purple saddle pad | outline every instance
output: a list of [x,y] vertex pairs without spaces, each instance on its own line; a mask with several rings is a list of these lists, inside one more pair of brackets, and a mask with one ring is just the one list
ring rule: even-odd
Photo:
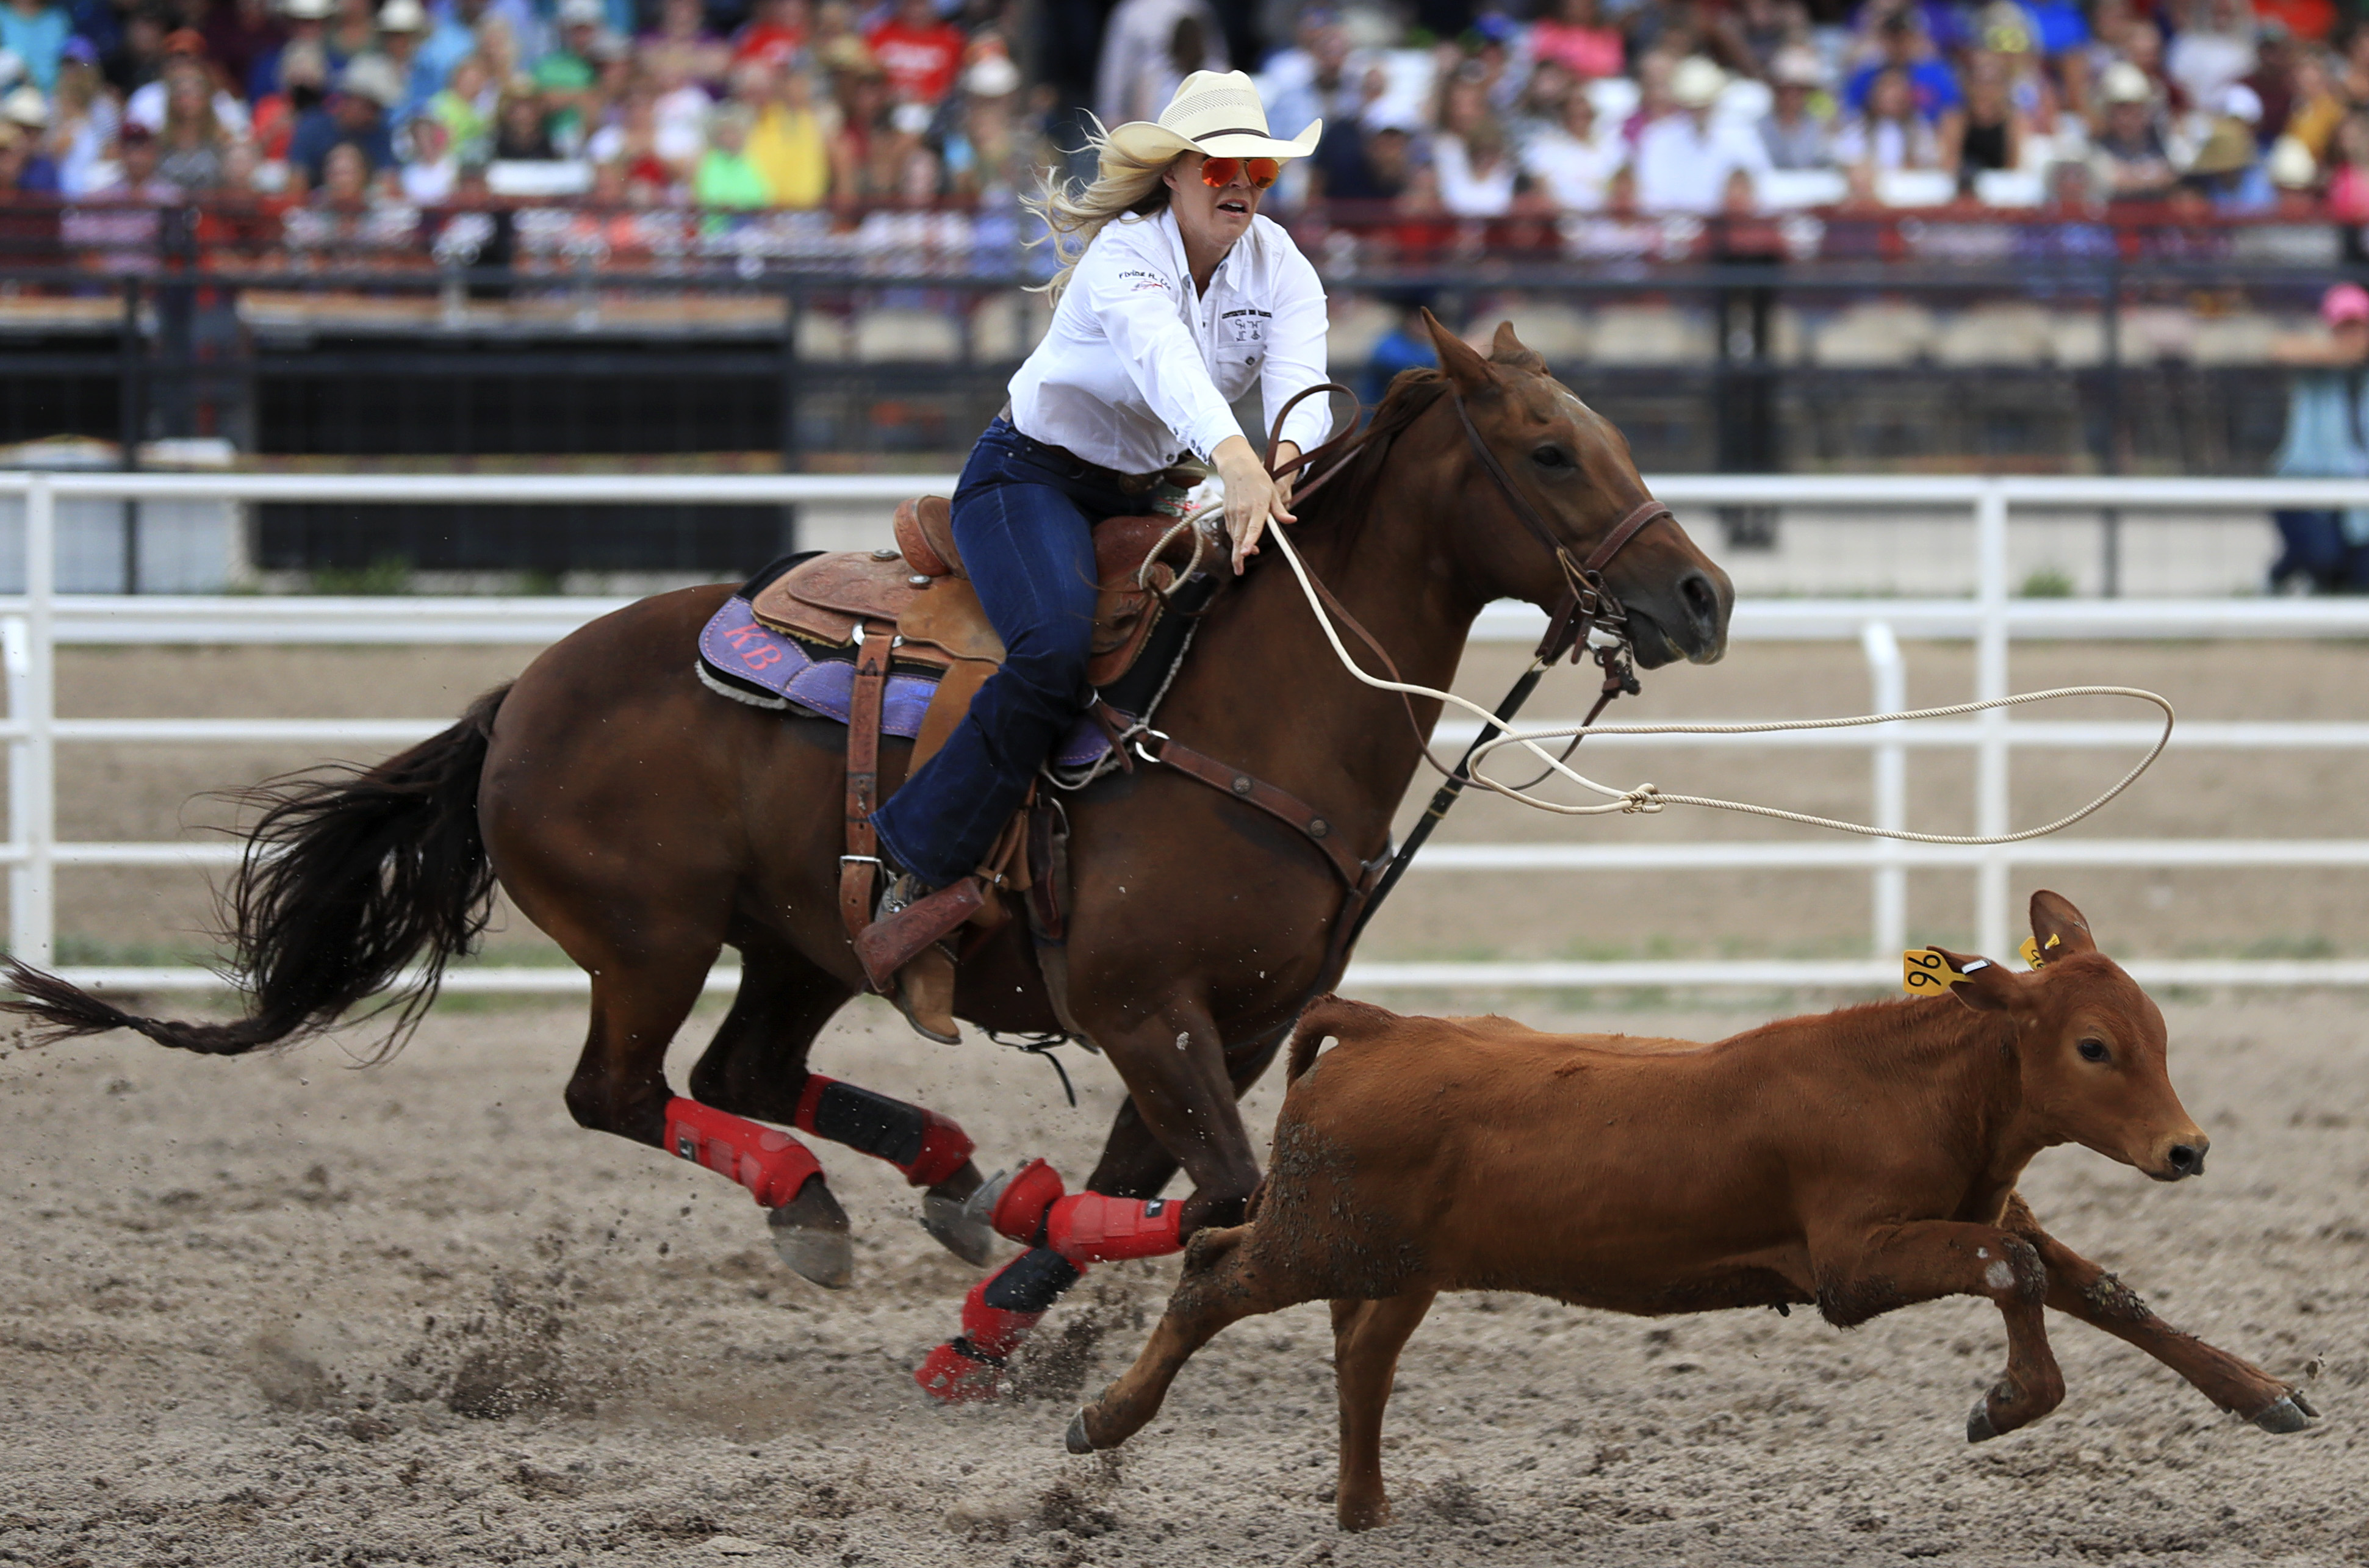
[[[776,632],[755,619],[750,601],[736,594],[705,624],[699,639],[699,653],[709,672],[727,686],[785,701],[808,713],[844,724],[849,720],[855,669],[851,659],[814,658],[796,639]],[[888,676],[884,701],[883,733],[910,739],[917,735],[937,681],[933,678],[899,671]],[[1056,750],[1053,761],[1063,769],[1085,767],[1108,753],[1110,742],[1104,732],[1089,719],[1081,718]]]

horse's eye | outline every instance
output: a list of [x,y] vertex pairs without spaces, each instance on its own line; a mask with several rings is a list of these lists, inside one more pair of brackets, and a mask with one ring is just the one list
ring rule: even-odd
[[2095,1063],[2101,1063],[2109,1060],[2110,1053],[2105,1044],[2096,1038],[2084,1038],[2077,1042],[2077,1049],[2082,1059]]
[[1573,466],[1572,457],[1563,448],[1550,444],[1539,447],[1532,453],[1532,461],[1542,468],[1552,469]]

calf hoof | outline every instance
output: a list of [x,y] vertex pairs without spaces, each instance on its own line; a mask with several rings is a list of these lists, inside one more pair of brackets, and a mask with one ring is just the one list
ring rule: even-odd
[[2305,1430],[2319,1413],[2298,1390],[2283,1396],[2248,1418],[2256,1425],[2266,1432],[2283,1435]]
[[1980,1443],[2000,1436],[1993,1423],[1986,1401],[1978,1401],[1970,1413],[1965,1425],[1968,1443]]
[[1095,1446],[1089,1436],[1086,1424],[1086,1412],[1082,1408],[1074,1416],[1065,1431],[1064,1442],[1067,1451],[1073,1455],[1089,1455],[1095,1451]]
[[853,1253],[848,1218],[822,1179],[809,1179],[789,1204],[768,1211],[768,1222],[773,1247],[781,1260],[800,1276],[823,1288],[844,1289],[853,1280]]
[[961,1201],[933,1190],[923,1196],[921,1223],[927,1233],[950,1252],[972,1266],[984,1266],[994,1259],[1001,1239],[984,1220],[971,1213]]

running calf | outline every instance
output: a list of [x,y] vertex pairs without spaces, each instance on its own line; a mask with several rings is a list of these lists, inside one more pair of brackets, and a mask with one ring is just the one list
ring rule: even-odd
[[2296,1388],[2164,1323],[2121,1281],[2046,1234],[2014,1188],[2025,1165],[2043,1148],[2077,1142],[2166,1183],[2203,1173],[2208,1143],[2168,1081],[2162,1014],[2120,967],[2096,949],[2078,910],[2044,890],[2031,900],[2037,973],[1951,954],[1929,960],[1950,997],[1903,1000],[1775,1023],[1711,1045],[1539,1033],[1509,1021],[1403,1018],[1366,1004],[1329,998],[1310,1008],[1295,1036],[1269,1174],[1245,1225],[1196,1236],[1166,1312],[1135,1364],[1070,1425],[1072,1452],[1115,1448],[1150,1421],[1183,1363],[1229,1323],[1314,1299],[1333,1301],[1341,1432],[1338,1517],[1344,1528],[1371,1528],[1390,1516],[1379,1462],[1381,1420],[1399,1352],[1439,1290],[1516,1290],[1637,1315],[1810,1303],[1839,1327],[1943,1295],[1977,1295],[1997,1304],[2008,1332],[2008,1367],[1967,1420],[1974,1442],[2039,1420],[2065,1395],[2043,1325],[2043,1304],[2124,1339],[2164,1362],[2220,1405],[2274,1433],[2299,1430],[2317,1413]]

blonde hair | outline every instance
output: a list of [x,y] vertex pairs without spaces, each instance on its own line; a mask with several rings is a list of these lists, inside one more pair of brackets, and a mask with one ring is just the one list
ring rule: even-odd
[[1096,235],[1110,223],[1127,216],[1148,216],[1167,207],[1172,194],[1162,177],[1182,154],[1170,152],[1151,160],[1136,156],[1113,144],[1101,122],[1095,119],[1086,144],[1098,157],[1098,176],[1089,184],[1063,178],[1053,168],[1045,169],[1039,192],[1023,203],[1042,219],[1049,232],[1030,241],[1031,246],[1051,242],[1059,267],[1050,280],[1036,289],[1057,304],[1080,260]]

